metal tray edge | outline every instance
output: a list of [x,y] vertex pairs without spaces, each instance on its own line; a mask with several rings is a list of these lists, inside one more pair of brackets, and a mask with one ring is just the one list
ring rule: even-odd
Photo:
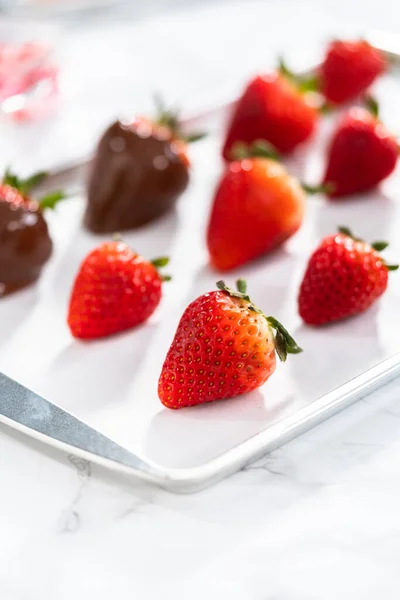
[[0,414],[0,422],[49,445],[115,471],[136,477],[159,486],[169,491],[180,493],[192,493],[204,489],[238,471],[256,460],[289,442],[370,393],[388,383],[400,374],[400,353],[396,353],[375,366],[274,424],[212,460],[193,468],[169,469],[147,461],[140,460],[141,465],[140,469],[134,468],[120,462],[97,455],[53,438]]

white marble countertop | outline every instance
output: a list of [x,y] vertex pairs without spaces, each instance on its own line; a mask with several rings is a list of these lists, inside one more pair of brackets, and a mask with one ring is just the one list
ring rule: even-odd
[[[192,496],[177,496],[122,477],[46,447],[1,425],[0,431],[0,600],[105,600],[111,598],[149,600],[167,598],[186,600],[228,598],[232,600],[349,600],[398,600],[400,540],[400,384],[399,380],[374,393],[341,414],[213,488]],[[94,55],[102,59],[109,50],[134,72],[136,104],[147,104],[149,84],[156,80],[161,90],[172,94],[179,76],[181,98],[193,97],[210,88],[262,66],[266,55],[289,45],[294,53],[307,40],[313,43],[330,34],[375,27],[399,30],[400,10],[388,1],[370,2],[272,0],[263,2],[232,3],[158,17],[132,24],[114,24],[108,29],[115,42],[105,44],[99,29],[92,35],[87,54],[80,53],[87,33],[82,27],[73,38],[65,33],[61,54],[67,73],[74,73],[65,96],[64,119],[33,126],[23,134],[4,126],[0,160],[31,168],[42,165],[52,157],[69,157],[90,145],[97,132],[112,115],[128,106],[127,89],[116,75],[105,88],[102,72],[88,70]],[[27,141],[36,140],[39,131],[42,137],[34,157]],[[160,36],[165,50],[154,49],[153,36]],[[90,71],[91,89],[80,84]],[[50,145],[56,134],[63,151]],[[254,50],[244,55],[240,48],[251,46]],[[296,15],[291,24],[286,23],[289,12]],[[76,133],[79,125],[83,130],[78,140]],[[127,101],[121,108],[122,94]]]
[[109,473],[100,468],[58,453],[5,428],[0,428],[1,485],[0,516],[0,592],[4,600],[111,598],[224,598],[258,600],[317,600],[398,598],[400,537],[400,410],[398,402],[399,383],[386,387],[314,430],[215,487],[191,496],[174,495]]

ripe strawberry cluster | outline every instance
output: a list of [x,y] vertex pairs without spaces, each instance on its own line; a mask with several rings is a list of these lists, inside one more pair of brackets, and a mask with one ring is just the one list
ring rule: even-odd
[[[373,188],[395,169],[398,153],[397,142],[379,120],[375,103],[368,97],[368,107],[351,107],[339,123],[330,144],[325,175],[317,187],[306,186],[289,174],[279,158],[311,138],[323,109],[365,98],[370,84],[388,68],[384,57],[364,41],[348,42],[336,41],[331,44],[319,69],[309,77],[296,77],[283,63],[276,72],[254,78],[245,89],[234,110],[222,150],[227,165],[216,189],[207,230],[207,245],[211,264],[217,271],[226,271],[239,267],[280,246],[300,228],[303,220],[307,192],[322,192],[333,201]],[[276,369],[276,354],[284,362],[288,354],[297,354],[302,350],[281,323],[271,316],[267,316],[250,300],[244,280],[238,279],[236,291],[219,281],[216,290],[204,294],[192,302],[183,314],[163,366],[158,385],[159,399],[168,408],[179,408],[235,396],[260,387]],[[125,242],[119,240],[98,245],[84,260],[75,279],[70,300],[67,320],[72,336],[82,339],[92,339],[111,335],[132,328],[148,319],[161,301],[163,281],[170,279],[159,272],[169,261],[165,256],[149,262],[132,250]],[[298,303],[299,313],[305,323],[316,326],[347,318],[365,310],[386,291],[389,272],[398,266],[386,264],[379,254],[388,245],[381,241],[369,244],[357,238],[344,227],[323,239],[310,258],[299,290]]]

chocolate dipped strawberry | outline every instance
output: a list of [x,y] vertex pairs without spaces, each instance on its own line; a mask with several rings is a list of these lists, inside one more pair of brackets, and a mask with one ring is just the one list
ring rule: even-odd
[[58,201],[65,196],[60,192],[55,192],[37,201],[30,199],[28,195],[31,189],[44,178],[45,173],[38,173],[24,180],[7,171],[0,186],[0,297],[24,287],[37,280],[44,265],[52,254],[52,241],[49,235],[47,224],[42,212],[46,208],[53,208]]
[[154,120],[138,117],[130,121],[116,121],[105,131],[98,145],[88,185],[88,200],[84,220],[86,227],[94,233],[110,233],[134,229],[152,221],[170,210],[187,187],[189,179],[189,161],[187,151],[187,144],[201,138],[202,134],[185,137],[181,132],[176,114],[166,111],[161,106],[158,117]]

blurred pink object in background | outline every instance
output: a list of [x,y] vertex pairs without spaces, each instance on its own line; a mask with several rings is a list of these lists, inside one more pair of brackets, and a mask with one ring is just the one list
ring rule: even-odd
[[58,93],[58,70],[52,62],[52,52],[50,46],[44,44],[32,42],[26,42],[21,44],[9,43],[0,45],[0,103],[3,116],[20,121],[41,118],[49,114],[53,110]]

